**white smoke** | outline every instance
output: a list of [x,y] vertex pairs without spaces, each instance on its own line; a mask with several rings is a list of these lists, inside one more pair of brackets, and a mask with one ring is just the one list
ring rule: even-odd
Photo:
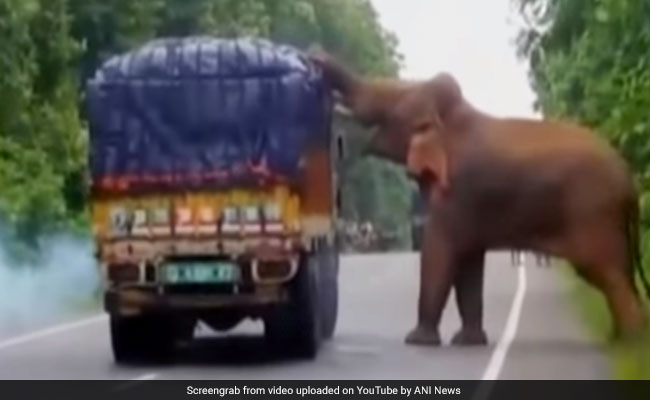
[[7,334],[17,332],[54,321],[58,319],[88,310],[93,307],[93,301],[99,282],[99,274],[93,254],[92,240],[63,235],[58,235],[40,240],[39,262],[19,263],[10,260],[5,243],[0,240],[0,334]]

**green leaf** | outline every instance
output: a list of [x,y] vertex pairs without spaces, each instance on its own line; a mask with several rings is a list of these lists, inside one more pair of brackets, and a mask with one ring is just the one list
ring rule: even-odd
[[595,11],[595,17],[598,22],[605,23],[609,21],[609,14],[607,10],[603,7],[598,7]]

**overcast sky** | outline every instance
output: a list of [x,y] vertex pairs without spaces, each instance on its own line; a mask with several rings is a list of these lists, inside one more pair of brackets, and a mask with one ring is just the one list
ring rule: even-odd
[[371,0],[379,15],[382,25],[397,35],[399,42],[399,49],[405,58],[402,76],[410,78],[428,78],[444,70],[458,78],[467,99],[484,111],[503,116],[533,116],[532,105],[534,95],[528,83],[525,65],[516,59],[513,41],[518,28],[508,18],[517,16],[511,10],[511,0]]

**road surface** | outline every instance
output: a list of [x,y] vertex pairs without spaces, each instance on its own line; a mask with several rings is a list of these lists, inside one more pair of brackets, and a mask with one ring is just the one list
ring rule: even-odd
[[445,345],[438,348],[409,347],[403,343],[404,334],[414,325],[418,282],[418,262],[416,253],[347,256],[342,259],[340,282],[340,317],[334,339],[326,343],[316,361],[276,360],[265,351],[261,337],[261,324],[245,323],[227,337],[217,336],[198,327],[198,339],[191,346],[179,350],[177,362],[169,366],[120,367],[114,364],[110,350],[107,318],[101,314],[9,336],[0,336],[0,379],[340,379],[610,379],[610,372],[603,351],[582,332],[555,270],[537,267],[529,255],[525,268],[512,267],[507,253],[489,253],[487,260],[485,299],[485,322],[491,345],[477,348],[460,348],[447,345],[459,322],[453,302],[449,302],[443,319],[441,331]]

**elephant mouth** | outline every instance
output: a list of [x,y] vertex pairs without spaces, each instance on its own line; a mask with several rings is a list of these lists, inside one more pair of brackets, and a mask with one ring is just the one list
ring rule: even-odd
[[419,173],[407,172],[407,176],[411,179],[417,184],[420,191],[427,193],[435,186],[437,181],[437,177],[430,171],[426,170]]

